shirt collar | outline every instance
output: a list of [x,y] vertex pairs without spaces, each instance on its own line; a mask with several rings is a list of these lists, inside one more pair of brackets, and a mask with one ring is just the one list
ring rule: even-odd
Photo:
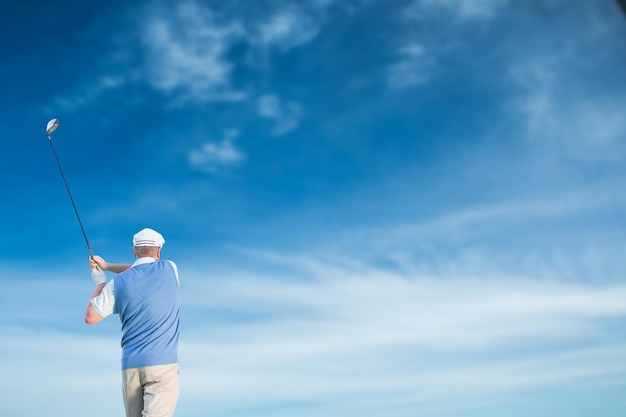
[[156,262],[156,259],[155,259],[151,257],[140,257],[142,258],[137,258],[135,262],[133,263],[131,267],[135,267],[136,266],[145,264],[150,263]]

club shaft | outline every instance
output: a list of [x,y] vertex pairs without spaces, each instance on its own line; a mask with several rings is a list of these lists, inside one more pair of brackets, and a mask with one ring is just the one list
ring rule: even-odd
[[75,213],[83,235],[89,252],[92,257],[94,256],[81,220],[75,203],[73,198],[65,176],[60,162],[53,144],[53,142],[50,136],[48,136],[49,142],[52,150],[59,169],[65,186]]

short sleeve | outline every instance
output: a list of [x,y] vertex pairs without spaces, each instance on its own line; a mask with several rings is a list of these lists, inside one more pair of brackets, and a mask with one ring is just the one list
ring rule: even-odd
[[106,284],[101,293],[101,294],[91,300],[91,304],[95,311],[102,317],[106,317],[112,314],[118,314],[117,306],[114,293],[114,278]]

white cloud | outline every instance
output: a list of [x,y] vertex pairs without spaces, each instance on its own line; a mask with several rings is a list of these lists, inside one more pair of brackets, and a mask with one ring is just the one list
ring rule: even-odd
[[[120,360],[119,335],[111,332],[119,331],[119,322],[111,321],[98,328],[87,326],[83,320],[83,313],[88,299],[93,290],[88,271],[84,270],[83,279],[66,278],[77,273],[67,266],[64,270],[48,271],[49,275],[33,272],[13,271],[12,276],[19,277],[8,290],[0,293],[0,331],[2,335],[0,346],[0,368],[3,376],[0,380],[0,387],[3,415],[24,415],[24,404],[28,404],[29,414],[53,416],[73,415],[78,410],[90,410],[89,414],[95,417],[102,417],[123,413],[119,384],[120,379]],[[50,303],[49,294],[64,294],[63,303]],[[96,391],[102,404],[93,408],[93,395]],[[37,369],[39,377],[35,378],[24,369]],[[40,292],[33,297],[32,286],[38,287]],[[71,393],[71,401],[59,400],[67,397]],[[33,395],[40,399],[33,403]],[[44,275],[51,280],[40,279]]]
[[125,76],[104,74],[97,77],[94,81],[81,84],[72,90],[62,95],[55,97],[51,105],[49,105],[45,112],[55,114],[59,112],[68,113],[76,112],[80,109],[88,106],[95,101],[101,99],[107,95],[121,88],[127,84],[128,80]]
[[253,55],[259,52],[264,53],[273,48],[285,50],[307,44],[317,36],[323,24],[321,16],[330,2],[313,3],[311,11],[298,7],[284,8],[270,13],[268,17],[250,22],[243,21],[240,16],[232,17],[215,14],[209,6],[191,0],[187,0],[173,8],[157,9],[151,12],[145,20],[142,40],[146,62],[145,70],[152,87],[177,97],[178,102],[237,101],[247,98],[246,92],[234,87],[232,74],[237,64],[226,56],[237,43],[247,43]]
[[283,103],[276,95],[264,95],[258,99],[257,106],[260,116],[276,121],[275,125],[272,131],[272,135],[279,136],[286,134],[295,129],[299,123],[301,115],[301,107],[299,104],[292,102]]
[[[488,402],[505,395],[523,395],[523,390],[565,388],[588,382],[593,377],[598,384],[620,385],[615,378],[626,370],[626,366],[615,366],[616,361],[624,364],[626,341],[612,330],[610,323],[626,318],[626,287],[618,285],[599,287],[533,280],[517,280],[504,276],[481,276],[470,269],[463,275],[433,277],[399,273],[362,263],[270,253],[264,259],[282,264],[269,274],[229,270],[197,272],[189,271],[184,303],[196,318],[213,314],[214,322],[188,331],[184,351],[189,363],[187,378],[194,400],[234,409],[243,401],[247,406],[286,401],[300,401],[318,404],[333,402],[349,415],[356,414],[360,403],[353,398],[369,398],[374,406],[383,407],[404,396],[404,404],[393,406],[407,411],[421,405],[430,405],[443,415],[452,408],[441,400],[483,399]],[[208,372],[218,376],[210,383],[203,376]],[[373,411],[363,411],[365,416],[380,415]],[[239,317],[233,322],[226,317]]]
[[487,19],[495,16],[499,8],[508,5],[509,2],[505,0],[415,0],[412,6],[408,11],[410,16],[414,17],[418,17],[425,11],[430,11],[439,9],[447,12],[451,15],[463,20],[476,19]]
[[427,82],[430,77],[430,59],[426,53],[425,48],[420,43],[409,43],[400,47],[397,52],[399,59],[388,68],[387,78],[387,82],[390,87],[399,89],[418,85]]
[[207,101],[234,101],[244,99],[245,93],[234,88],[231,79],[233,64],[227,61],[225,54],[234,43],[242,39],[245,34],[244,30],[238,23],[219,24],[210,10],[195,2],[187,1],[179,4],[174,10],[157,11],[145,20],[142,40],[146,58],[146,70],[151,84],[156,88],[165,92],[178,95],[179,100],[200,102]]
[[572,62],[570,57],[557,54],[547,58],[539,57],[516,67],[512,72],[512,78],[522,89],[522,97],[517,102],[520,113],[525,117],[526,135],[538,147],[549,147],[558,155],[589,161],[622,158],[624,147],[622,139],[626,130],[626,120],[623,116],[622,104],[623,94],[605,94],[587,89],[582,80],[572,78],[566,69],[578,64]]
[[285,49],[288,49],[305,44],[309,42],[316,37],[320,30],[321,22],[313,16],[293,9],[291,10],[282,10],[273,15],[266,21],[262,23],[258,26],[258,35],[251,38],[251,42],[266,46],[274,46]]
[[[45,329],[24,329],[17,326],[0,326],[3,336],[3,342],[0,347],[0,366],[3,371],[3,377],[0,383],[3,413],[18,416],[24,414],[24,404],[28,404],[29,414],[53,416],[72,415],[78,410],[89,410],[89,415],[96,417],[123,414],[123,409],[120,390],[120,363],[119,338],[115,333],[102,338],[97,330],[89,328],[83,324],[83,334],[71,334]],[[30,372],[24,372],[24,369],[36,369],[40,377],[34,378]],[[93,394],[98,393],[99,407],[93,407]],[[58,400],[65,397],[71,393],[71,401]],[[44,400],[32,402],[33,395]],[[81,321],[81,315],[76,315],[77,321]]]
[[233,140],[239,133],[233,130],[225,132],[224,137],[220,143],[204,143],[201,148],[190,151],[188,155],[188,160],[192,167],[206,172],[215,173],[221,169],[235,164],[240,163],[244,160],[244,156],[232,143]]
[[[196,0],[187,0],[171,5],[152,3],[139,11],[139,38],[131,37],[117,43],[104,64],[123,69],[123,75],[112,73],[85,80],[72,91],[59,96],[44,110],[48,113],[55,113],[49,107],[69,112],[88,105],[101,98],[108,92],[129,84],[146,82],[151,88],[169,96],[173,105],[219,101],[234,102],[247,99],[249,93],[243,88],[237,87],[232,73],[245,61],[234,61],[229,55],[237,45],[246,45],[251,56],[267,58],[269,51],[278,50],[284,51],[305,45],[317,37],[325,22],[324,14],[334,1],[321,0],[269,10],[265,16],[256,16],[251,20],[246,20],[244,15],[231,15]],[[113,65],[107,60],[112,56],[115,61]],[[248,61],[254,67],[259,63]]]
[[[473,1],[455,0],[414,0],[409,6],[402,9],[399,14],[403,23],[409,25],[399,46],[394,47],[396,58],[386,69],[386,84],[393,89],[402,89],[415,87],[428,82],[431,78],[434,66],[442,52],[458,48],[458,40],[444,40],[440,37],[431,37],[427,31],[414,32],[414,26],[422,26],[422,22],[429,21],[428,25],[433,24],[433,18],[437,27],[441,26],[441,22],[447,22],[453,19],[464,22],[479,20],[490,19],[495,16],[499,8],[506,4],[503,0],[477,0]],[[454,28],[448,24],[446,28],[452,34],[457,33],[458,28]],[[442,18],[437,12],[442,12],[446,15]],[[419,35],[412,35],[412,33],[419,33]],[[433,40],[437,42],[433,45]]]

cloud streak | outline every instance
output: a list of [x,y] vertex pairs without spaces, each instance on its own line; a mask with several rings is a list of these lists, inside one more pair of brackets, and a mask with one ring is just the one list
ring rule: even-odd
[[[585,86],[562,75],[564,69],[582,62],[572,63],[571,58],[557,55],[550,58],[537,58],[538,61],[517,67],[513,72],[513,77],[526,92],[519,102],[520,112],[525,116],[528,137],[533,143],[556,147],[561,150],[562,155],[588,161],[619,158],[620,152],[606,152],[606,148],[623,148],[620,140],[626,128],[626,123],[621,115],[621,109],[619,104],[621,93],[613,93],[609,96],[589,91]],[[578,85],[577,89],[571,89],[572,85]]]
[[292,102],[283,103],[280,98],[274,95],[263,95],[257,102],[258,113],[263,117],[274,121],[275,123],[272,133],[273,136],[282,136],[292,131],[298,126],[302,112],[301,110],[301,106],[296,103]]
[[44,112],[51,113],[62,112],[69,113],[73,113],[83,108],[88,106],[93,102],[101,99],[123,87],[128,81],[126,77],[118,75],[101,75],[97,80],[80,85],[76,87],[69,92],[58,96],[54,98],[52,103],[44,107]]
[[[331,401],[340,393],[343,405],[352,411],[359,406],[350,399],[365,396],[386,396],[381,401],[411,393],[410,406],[467,396],[488,398],[496,394],[521,395],[517,390],[546,389],[579,384],[589,378],[599,378],[610,381],[626,369],[613,366],[612,361],[623,358],[626,342],[614,332],[616,324],[626,316],[626,308],[623,303],[626,287],[618,285],[603,288],[555,282],[512,280],[504,276],[475,278],[469,269],[467,276],[436,277],[408,275],[366,265],[354,268],[328,260],[270,255],[268,259],[283,259],[294,274],[285,276],[215,272],[210,280],[196,278],[191,274],[185,302],[195,316],[216,316],[215,322],[196,328],[189,336],[187,348],[193,357],[189,378],[198,384],[209,369],[221,377],[209,388],[210,402],[221,402],[229,399],[257,404],[296,401],[318,404]],[[241,317],[236,321],[220,322],[220,317]],[[199,399],[207,393],[198,388],[193,395]],[[437,411],[443,414],[451,410],[440,404]],[[213,299],[199,294],[220,294]],[[207,331],[212,334],[208,348]]]
[[285,51],[308,44],[317,36],[324,24],[320,16],[327,7],[326,3],[313,3],[309,9],[302,7],[277,8],[251,22],[241,18],[215,12],[201,3],[189,0],[179,4],[174,9],[166,8],[150,12],[144,26],[142,41],[147,63],[145,68],[152,87],[167,94],[177,94],[180,103],[214,101],[240,101],[248,98],[248,92],[234,87],[234,70],[242,69],[228,56],[236,46],[245,45],[253,56],[273,50]]
[[409,43],[399,48],[397,54],[399,56],[398,60],[389,67],[387,82],[389,86],[395,89],[400,89],[415,86],[427,82],[430,78],[430,65],[428,57],[423,46],[418,43]]
[[206,101],[236,101],[244,99],[246,95],[232,86],[232,76],[233,64],[224,56],[232,45],[243,37],[245,31],[237,22],[223,25],[218,24],[211,10],[191,1],[181,3],[173,10],[164,10],[149,16],[145,23],[142,39],[147,62],[146,68],[151,86],[166,93],[178,93],[183,101],[201,102]]
[[444,11],[447,16],[455,17],[461,20],[477,20],[493,18],[501,7],[507,4],[500,0],[476,0],[470,1],[448,0],[414,0],[410,10],[412,16],[417,17],[425,11]]
[[280,49],[286,50],[303,45],[309,42],[317,36],[321,28],[321,22],[313,16],[304,13],[295,9],[278,11],[257,27],[258,34],[255,36],[250,36],[251,43],[266,47],[276,47]]
[[234,138],[239,135],[237,131],[227,131],[220,143],[204,143],[200,149],[195,149],[189,152],[188,157],[189,162],[192,167],[199,170],[211,173],[215,173],[222,169],[226,168],[233,165],[241,163],[245,158],[241,151],[236,148],[232,142]]
[[[232,58],[233,49],[239,46],[246,46],[252,56],[261,56],[273,51],[282,52],[306,45],[315,39],[324,25],[323,14],[331,3],[322,1],[298,6],[272,9],[249,20],[193,0],[188,0],[170,6],[153,2],[148,6],[135,12],[142,16],[138,22],[139,33],[111,45],[111,54],[121,59],[105,62],[103,67],[111,73],[125,75],[103,75],[96,79],[86,80],[67,94],[56,98],[53,105],[72,112],[101,98],[106,91],[130,84],[141,85],[145,83],[154,90],[169,97],[172,104],[178,106],[211,102],[239,102],[249,98],[249,87],[241,88],[236,85],[234,74],[235,70],[250,69]],[[136,55],[140,59],[128,59]],[[248,62],[252,68],[257,65]]]

